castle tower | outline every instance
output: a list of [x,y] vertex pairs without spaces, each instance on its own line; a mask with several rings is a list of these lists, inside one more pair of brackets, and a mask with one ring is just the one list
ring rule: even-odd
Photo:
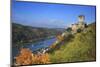
[[78,18],[78,22],[84,22],[85,18],[85,16],[83,15],[79,15]]
[[84,29],[85,27],[85,16],[83,15],[79,15],[78,18],[78,26],[80,29]]

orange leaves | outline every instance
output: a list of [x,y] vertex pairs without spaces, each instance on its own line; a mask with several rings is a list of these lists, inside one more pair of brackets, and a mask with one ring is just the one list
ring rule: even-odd
[[46,54],[34,55],[32,59],[33,60],[33,64],[45,64],[50,63],[49,55],[46,53]]
[[22,48],[19,55],[16,57],[16,64],[19,65],[24,65],[37,64],[45,64],[50,63],[49,55],[47,53],[45,54],[33,54],[30,50],[26,48]]
[[16,63],[19,65],[27,65],[32,63],[32,59],[31,61],[32,57],[32,53],[29,49],[23,48],[22,48],[19,55],[16,57]]

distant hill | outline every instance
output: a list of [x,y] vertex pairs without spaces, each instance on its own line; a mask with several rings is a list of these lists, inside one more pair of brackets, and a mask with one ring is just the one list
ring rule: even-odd
[[12,38],[13,46],[18,46],[18,44],[27,43],[35,42],[43,39],[53,37],[57,35],[62,33],[64,30],[65,29],[62,29],[58,28],[60,29],[56,28],[55,29],[53,28],[41,28],[37,27],[25,26],[20,24],[12,23]]

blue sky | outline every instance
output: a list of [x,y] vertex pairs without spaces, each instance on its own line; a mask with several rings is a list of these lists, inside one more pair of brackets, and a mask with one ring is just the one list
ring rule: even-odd
[[78,20],[78,16],[81,15],[85,15],[85,22],[89,23],[88,24],[95,21],[95,6],[89,6],[73,5],[69,5],[65,4],[67,5],[61,4],[53,4],[43,3],[29,2],[25,2],[13,1],[12,6],[12,22],[21,24],[26,25],[32,26],[35,27],[41,27],[56,28],[65,28],[73,23],[76,23]]

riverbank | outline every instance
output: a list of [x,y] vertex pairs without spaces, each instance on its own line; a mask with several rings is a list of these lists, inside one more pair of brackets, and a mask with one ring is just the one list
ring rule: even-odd
[[35,27],[27,26],[19,24],[13,23],[12,24],[12,46],[19,46],[19,47],[26,43],[32,43],[42,40],[47,39],[53,37],[54,37],[59,34],[63,32],[62,31],[65,29],[60,30],[62,29],[51,28],[47,28]]
[[13,54],[13,57],[15,57],[19,52],[21,48],[29,48],[29,49],[33,51],[31,52],[37,53],[37,51],[41,51],[41,49],[43,49],[47,48],[51,45],[56,41],[56,38],[55,37],[49,38],[48,38],[41,41],[35,42],[36,43],[25,44],[27,43],[23,44],[23,47],[19,46],[21,47],[13,47],[13,52],[12,50]]

